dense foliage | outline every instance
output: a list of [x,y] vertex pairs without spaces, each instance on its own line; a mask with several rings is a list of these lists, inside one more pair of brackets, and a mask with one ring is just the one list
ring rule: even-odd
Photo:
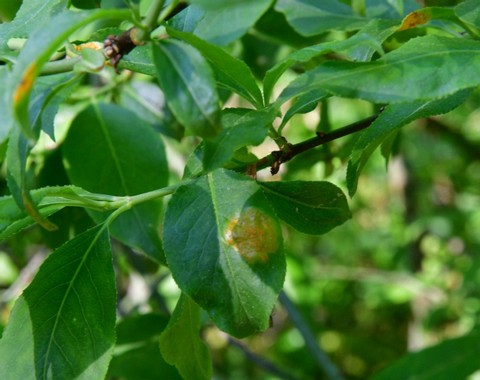
[[[480,370],[479,299],[479,193],[478,114],[480,75],[480,5],[478,1],[352,0],[124,0],[28,0],[0,2],[0,194],[0,332],[0,379],[133,379],[286,378],[463,379]],[[386,161],[391,174],[387,187]],[[383,157],[372,155],[379,148]]]

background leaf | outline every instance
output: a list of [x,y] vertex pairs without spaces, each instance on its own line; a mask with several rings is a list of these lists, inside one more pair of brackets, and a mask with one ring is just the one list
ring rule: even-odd
[[153,57],[157,70],[157,77],[162,89],[165,94],[167,103],[176,117],[186,128],[192,134],[211,139],[221,131],[219,100],[212,71],[198,51],[181,41],[171,40],[152,45],[153,51]]
[[230,1],[228,6],[214,8],[205,10],[196,5],[191,5],[173,18],[170,24],[172,27],[185,32],[191,32],[202,39],[218,45],[224,46],[242,37],[268,9],[272,3],[272,0],[257,0],[255,1]]
[[[72,183],[92,192],[114,195],[134,195],[164,187],[168,184],[168,170],[163,141],[158,134],[141,119],[134,114],[118,106],[107,104],[94,104],[80,113],[73,122],[64,143],[63,150],[68,175]],[[162,249],[158,231],[162,208],[162,200],[155,200],[137,206],[119,216],[110,227],[112,234],[121,241],[133,247],[140,249],[155,260],[162,260]],[[94,218],[98,221],[105,219],[105,214],[93,213]]]
[[339,1],[335,0],[325,0],[321,1],[311,0],[278,0],[275,6],[276,10],[285,14],[287,20],[301,35],[310,36],[322,33],[331,30],[352,30],[359,29],[366,24],[366,20],[353,12],[351,8]]
[[212,361],[207,347],[200,337],[201,317],[200,313],[201,311],[200,307],[196,304],[186,295],[182,293],[174,312],[166,328],[163,332],[160,338],[160,349],[163,356],[168,363],[175,365],[184,379],[190,379],[207,380],[211,379],[213,374]]
[[408,354],[397,362],[372,378],[372,380],[449,380],[454,378],[459,379],[465,379],[479,368],[477,359],[480,352],[480,335],[477,331],[465,336],[458,338],[445,341],[437,345],[425,349],[421,351]]
[[166,211],[164,233],[164,247],[170,269],[175,280],[181,289],[203,308],[207,311],[218,327],[232,335],[242,337],[267,328],[269,317],[283,283],[285,272],[285,258],[283,252],[281,232],[279,224],[256,182],[240,174],[220,169],[200,178],[188,185],[181,186],[173,195]]
[[42,266],[32,282],[17,301],[10,317],[8,325],[0,342],[0,378],[34,378],[82,379],[103,378],[107,370],[115,339],[115,311],[116,295],[114,275],[108,237],[108,233],[99,226],[81,234],[52,253]]
[[305,181],[277,182],[261,182],[264,193],[272,205],[279,218],[301,232],[309,234],[323,234],[342,224],[351,217],[348,207],[347,201],[342,191],[336,186],[328,182],[309,182]]

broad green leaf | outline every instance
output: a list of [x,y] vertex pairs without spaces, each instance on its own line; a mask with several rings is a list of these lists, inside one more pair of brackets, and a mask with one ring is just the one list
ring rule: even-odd
[[32,130],[29,122],[28,107],[30,95],[33,85],[43,66],[73,32],[95,21],[105,19],[115,19],[128,20],[130,16],[130,12],[126,10],[118,10],[110,9],[108,10],[84,11],[75,12],[67,11],[57,14],[52,18],[47,27],[43,26],[39,27],[32,32],[30,37],[22,50],[14,67],[10,87],[10,98],[13,99],[14,116],[18,121],[23,133],[30,138],[36,138],[36,134]]
[[53,15],[59,11],[65,8],[65,4],[63,0],[24,0],[13,21],[6,23],[0,24],[0,56],[9,51],[7,44],[8,40],[12,38],[26,38],[39,26],[48,25]]
[[293,97],[315,90],[323,90],[339,96],[358,98],[380,103],[401,102],[436,99],[452,94],[460,90],[480,85],[480,42],[464,39],[439,37],[432,35],[413,39],[407,42],[403,46],[374,62],[366,63],[342,62],[338,61],[322,63],[316,68],[301,75],[291,83],[282,93],[277,101],[280,104]]
[[391,0],[387,1],[383,0],[366,0],[365,3],[366,16],[371,19],[376,18],[399,19],[403,18],[406,14],[410,13],[420,8],[420,4],[414,0]]
[[[114,105],[102,104],[94,104],[80,113],[73,122],[64,143],[63,150],[67,172],[72,183],[92,192],[114,195],[134,195],[165,187],[168,183],[168,170],[164,145],[159,135],[141,119],[131,112]],[[155,200],[137,206],[119,216],[110,227],[112,234],[121,241],[135,248],[139,248],[155,260],[162,260],[162,250],[158,230],[162,207],[162,200]],[[105,219],[105,215],[94,213],[94,217],[97,221]]]
[[418,352],[410,353],[405,356],[391,366],[385,369],[370,380],[440,380],[465,379],[474,372],[480,369],[480,365],[478,361],[478,357],[480,353],[480,335],[477,331],[462,337],[445,341],[441,343]]
[[242,337],[266,329],[278,294],[282,286],[285,274],[285,260],[280,225],[257,183],[250,178],[237,173],[220,169],[200,178],[189,184],[179,187],[172,197],[167,207],[164,230],[164,246],[168,264],[174,278],[180,288],[198,304],[207,311],[218,327],[232,335]]
[[368,129],[362,132],[355,144],[348,164],[347,173],[347,182],[350,196],[353,196],[356,191],[359,176],[368,159],[376,148],[392,134],[396,132],[399,128],[417,119],[431,116],[446,113],[454,109],[464,102],[470,93],[467,89],[446,98],[426,102],[418,101],[391,105],[386,108]]
[[115,317],[116,295],[114,274],[107,231],[98,226],[78,236],[58,249],[48,257],[31,283],[17,301],[12,312],[6,329],[0,342],[0,379],[91,379],[104,378],[111,357],[115,339]]
[[208,140],[204,141],[203,164],[205,170],[210,171],[222,166],[231,159],[235,151],[245,146],[259,145],[268,136],[268,126],[271,125],[276,117],[276,111],[273,109],[266,109],[261,111],[257,111],[237,108],[238,109],[228,109],[223,112],[222,118],[223,130],[218,137],[212,140]]
[[276,10],[285,14],[287,20],[301,35],[310,36],[322,33],[331,30],[352,30],[359,29],[367,23],[367,20],[354,13],[350,7],[337,0],[324,0],[320,1],[314,0],[278,0],[275,6]]
[[458,23],[458,19],[455,14],[454,10],[452,8],[442,7],[425,7],[410,13],[404,18],[401,25],[398,30],[400,31],[409,29],[424,25],[425,24],[432,20],[446,20]]
[[272,205],[279,218],[301,232],[314,235],[323,234],[342,224],[351,217],[345,196],[341,190],[336,186],[328,182],[318,182],[293,181],[289,182],[264,182],[260,183],[265,195]]
[[152,45],[153,51],[153,57],[156,67],[158,80],[162,89],[165,94],[168,105],[176,117],[190,133],[206,138],[211,138],[217,135],[221,130],[219,100],[215,85],[212,70],[197,50],[183,42],[174,40],[170,40]]
[[283,73],[289,68],[295,64],[300,63],[306,63],[319,56],[334,52],[342,53],[357,61],[369,61],[376,50],[383,53],[382,44],[396,29],[393,23],[389,21],[374,20],[353,36],[345,40],[338,41],[326,42],[304,48],[294,52],[278,63],[266,73],[264,80],[264,95],[266,103],[269,100],[275,84]]
[[196,5],[192,5],[188,7],[174,18],[170,24],[173,28],[186,32],[190,32],[202,39],[218,45],[224,46],[238,39],[244,35],[268,9],[274,0],[256,0],[254,1],[232,1],[228,6],[216,7],[210,7],[207,11]]
[[467,25],[475,30],[476,32],[480,32],[480,8],[477,0],[467,0],[462,2],[456,6],[454,10],[456,15],[463,22]]
[[158,342],[158,338],[168,323],[168,317],[162,315],[150,313],[132,316],[122,320],[117,324],[117,340],[114,355],[110,364],[107,378],[119,378],[127,380],[153,380],[162,378],[176,380],[181,378],[176,369],[165,362],[161,355]]
[[263,103],[262,94],[250,69],[244,62],[232,56],[223,49],[213,44],[207,42],[190,33],[182,32],[172,28],[168,28],[167,31],[173,37],[181,39],[198,49],[203,56],[211,63],[218,82],[221,86],[240,95],[250,102],[259,109]]
[[216,9],[224,7],[230,7],[242,4],[248,4],[258,1],[256,0],[190,0],[189,3],[198,5],[204,9]]
[[211,358],[208,349],[200,337],[201,317],[201,308],[196,304],[186,295],[182,293],[169,323],[160,338],[160,350],[164,359],[169,363],[176,366],[176,367],[184,379],[201,380],[208,380],[212,378],[213,371]]

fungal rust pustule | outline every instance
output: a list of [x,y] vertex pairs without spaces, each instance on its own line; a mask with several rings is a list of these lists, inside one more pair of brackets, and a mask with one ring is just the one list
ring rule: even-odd
[[251,263],[262,262],[267,262],[270,254],[276,253],[279,249],[280,233],[277,221],[258,208],[252,207],[248,207],[241,212],[240,216],[229,221],[225,233],[225,239],[228,245],[232,246],[246,261]]

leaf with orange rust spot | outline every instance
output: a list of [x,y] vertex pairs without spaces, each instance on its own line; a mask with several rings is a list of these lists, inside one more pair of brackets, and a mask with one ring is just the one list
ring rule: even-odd
[[243,337],[268,328],[269,318],[284,280],[286,266],[280,224],[259,185],[249,177],[223,169],[219,169],[187,185],[181,186],[171,198],[166,212],[164,231],[164,245],[166,258],[173,276],[179,287],[197,303],[208,312],[213,321],[223,330],[234,336]]
[[454,10],[450,8],[440,7],[428,7],[412,12],[405,17],[401,25],[398,30],[399,31],[407,30],[427,23],[432,20],[447,20],[458,23],[459,21],[455,14]]

